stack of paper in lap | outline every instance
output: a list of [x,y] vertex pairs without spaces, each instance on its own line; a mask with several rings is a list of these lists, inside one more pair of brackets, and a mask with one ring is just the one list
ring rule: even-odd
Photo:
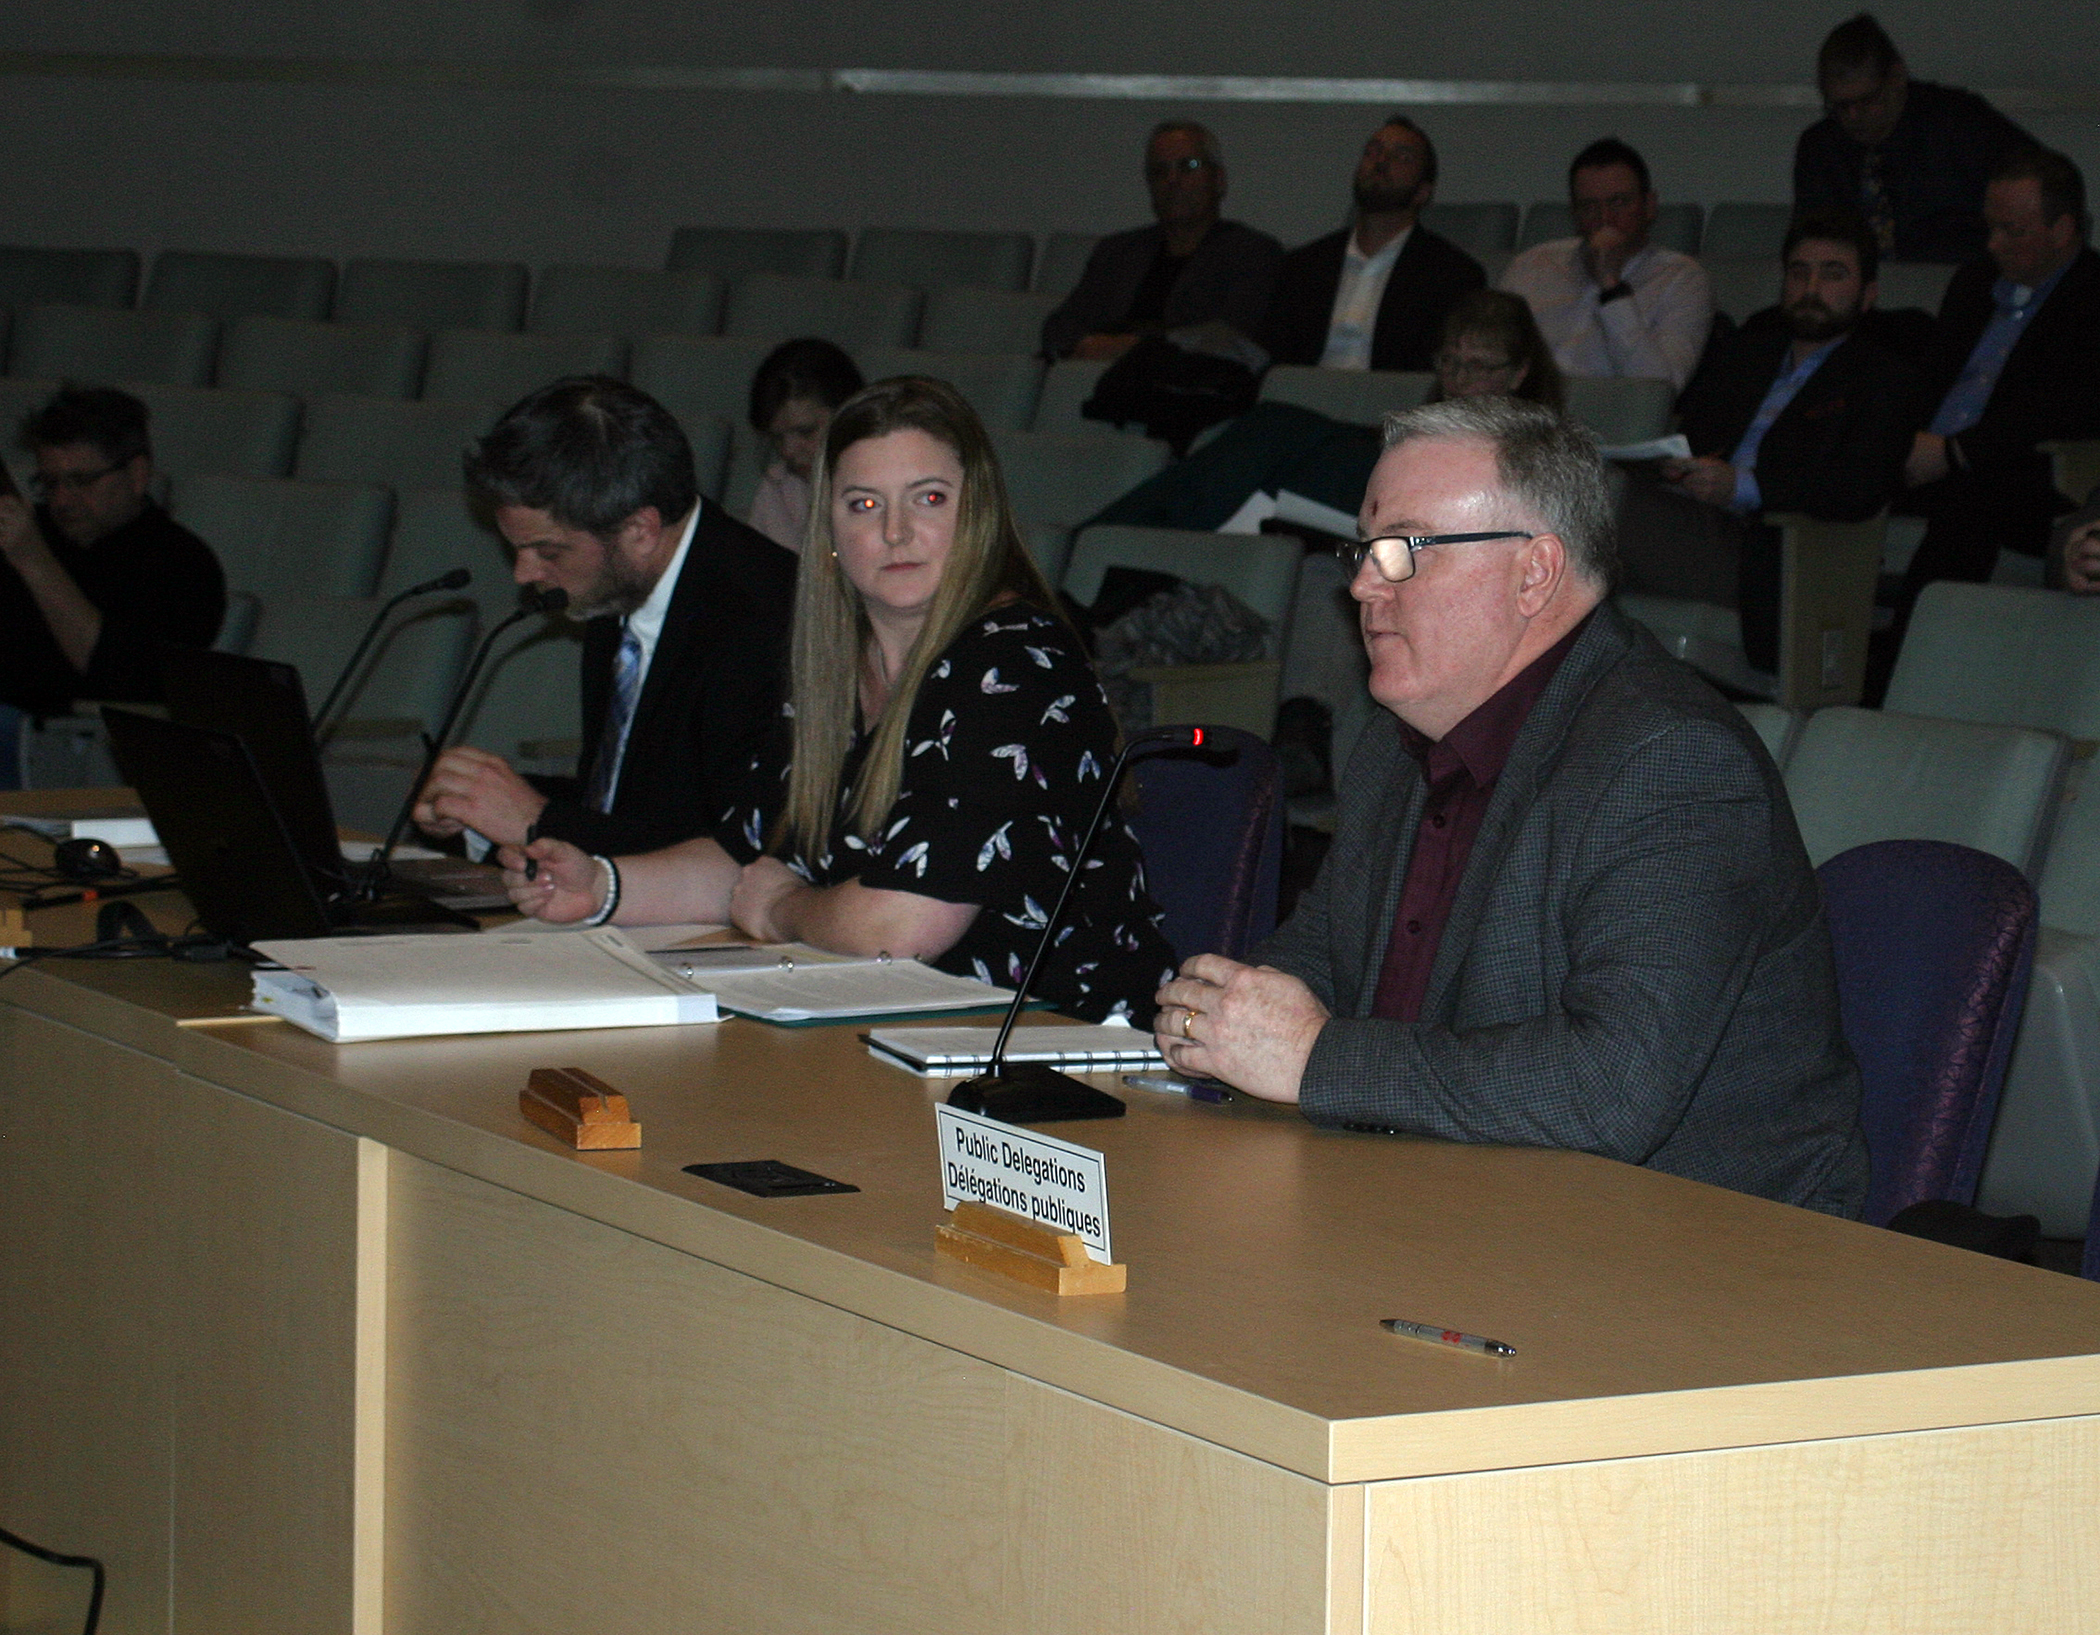
[[[1079,1072],[1140,1070],[1165,1066],[1152,1034],[1124,1025],[1106,1025],[1017,1027],[1008,1040],[1007,1062],[1038,1062]],[[988,1069],[998,1029],[996,1025],[949,1027],[907,1027],[876,1029],[865,1035],[871,1054],[926,1077],[971,1077]]]
[[55,842],[71,838],[94,839],[122,849],[155,847],[159,840],[151,820],[136,806],[126,808],[86,809],[73,813],[46,815],[12,815],[6,820],[11,825],[31,831]]
[[652,957],[667,970],[711,992],[723,1008],[775,1023],[841,1021],[902,1014],[950,1012],[1003,1005],[1011,1001],[1013,991],[936,970],[915,960],[837,955],[799,944],[725,946],[656,952]]
[[307,939],[258,943],[257,950],[285,968],[255,971],[253,1004],[330,1040],[340,1042],[445,1034],[626,1027],[715,1022],[719,1015],[713,996],[656,962],[619,931],[609,928],[560,937],[502,932],[453,937],[410,935]]

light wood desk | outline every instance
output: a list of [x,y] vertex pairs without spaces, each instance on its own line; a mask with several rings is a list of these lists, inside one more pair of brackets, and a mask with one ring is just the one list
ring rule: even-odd
[[[660,1631],[1315,1632],[2078,1631],[2100,1622],[2100,1288],[1583,1156],[1322,1134],[1284,1111],[1129,1093],[1130,1117],[1058,1132],[1105,1151],[1126,1295],[1055,1301],[935,1258],[934,1087],[868,1060],[848,1029],[783,1031],[756,1024],[328,1046],[285,1025],[177,1026],[239,1002],[240,971],[155,964],[48,966],[0,981],[0,1415],[0,1521],[45,1542],[106,1557],[114,1579],[105,1630],[653,1635]],[[638,1153],[570,1154],[517,1116],[515,1096],[533,1065],[585,1065],[629,1094],[646,1137]],[[680,1173],[689,1162],[771,1157],[856,1183],[859,1194],[762,1202]],[[1520,1348],[1501,1363],[1392,1338],[1375,1325],[1393,1314],[1465,1327]]]

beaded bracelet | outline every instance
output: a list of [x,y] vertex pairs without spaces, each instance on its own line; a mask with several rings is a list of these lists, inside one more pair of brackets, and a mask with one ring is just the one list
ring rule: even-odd
[[606,924],[616,912],[621,898],[621,876],[616,864],[609,857],[593,854],[593,861],[606,869],[609,884],[605,899],[596,912],[582,922],[586,926],[594,927]]

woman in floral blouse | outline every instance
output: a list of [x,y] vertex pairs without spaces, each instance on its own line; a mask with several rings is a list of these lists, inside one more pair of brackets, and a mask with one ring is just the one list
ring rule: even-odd
[[[518,907],[548,920],[641,924],[725,920],[760,940],[799,940],[844,953],[912,955],[946,970],[1009,985],[1020,980],[1116,755],[1116,731],[1089,663],[1019,539],[988,438],[969,405],[946,383],[906,377],[869,386],[835,413],[815,477],[812,513],[826,521],[801,566],[793,639],[792,693],[772,749],[753,766],[749,793],[709,837],[636,858],[594,859],[559,841],[539,840],[526,850],[542,865],[528,882],[518,852],[505,855]],[[1174,960],[1145,891],[1136,841],[1122,823],[1109,823],[1097,841],[1038,989],[1045,1000],[1089,1019],[1124,1010],[1143,1023]]]

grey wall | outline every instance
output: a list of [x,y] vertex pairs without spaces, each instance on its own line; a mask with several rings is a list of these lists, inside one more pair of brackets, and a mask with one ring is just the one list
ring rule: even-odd
[[[1221,133],[1232,171],[1231,213],[1297,241],[1339,220],[1352,156],[1379,112],[1369,107],[586,88],[561,83],[491,83],[500,66],[872,68],[1803,85],[1817,39],[1844,7],[1788,1],[1749,8],[1610,0],[1575,9],[1543,0],[1452,7],[1212,1],[1197,32],[1194,7],[919,0],[908,8],[796,0],[736,7],[637,0],[467,0],[420,6],[248,0],[54,0],[12,10],[0,90],[0,241],[355,255],[388,254],[657,263],[675,223],[993,226],[1096,230],[1143,217],[1136,149],[1158,117],[1194,113]],[[1445,199],[1555,197],[1567,155],[1593,136],[1616,131],[1648,153],[1666,198],[1784,199],[1793,137],[1813,111],[1787,108],[1461,107],[1414,109],[1443,149]],[[2018,2],[1991,10],[1914,0],[1880,8],[1919,75],[1983,87],[2091,90],[2084,73],[2100,58],[2100,10]],[[467,65],[466,83],[420,87],[223,80],[175,65],[167,78],[111,77],[138,64],[29,61],[28,52]],[[2020,116],[2038,135],[2100,172],[2100,119],[2061,113]]]

